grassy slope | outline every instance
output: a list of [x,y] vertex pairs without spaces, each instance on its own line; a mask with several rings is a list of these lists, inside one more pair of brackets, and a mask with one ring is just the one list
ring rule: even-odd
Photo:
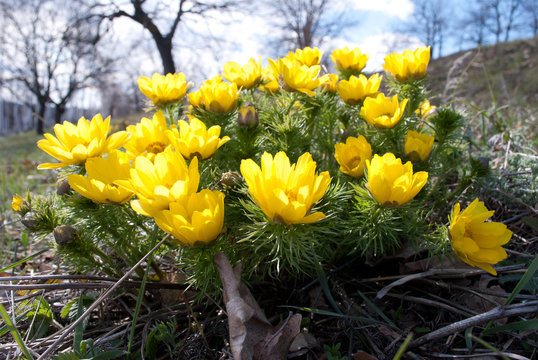
[[[488,79],[498,104],[510,104],[525,105],[535,110],[538,105],[538,37],[531,39],[521,40],[459,52],[446,57],[434,60],[430,64],[428,69],[429,79],[429,86],[432,91],[432,95],[440,97],[444,95],[450,98],[459,98],[472,99],[473,103],[481,107],[485,106],[492,101],[488,85]],[[445,91],[446,84],[458,79],[460,81],[456,88]]]

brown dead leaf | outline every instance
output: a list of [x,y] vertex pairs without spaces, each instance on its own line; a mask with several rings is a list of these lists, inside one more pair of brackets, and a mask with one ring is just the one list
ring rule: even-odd
[[405,263],[400,265],[400,274],[409,274],[419,272],[423,272],[433,268],[442,269],[451,268],[469,268],[469,266],[460,261],[446,256],[442,256],[440,260],[438,257],[430,257],[416,261],[410,262]]
[[237,264],[233,269],[228,259],[222,252],[218,252],[214,258],[223,286],[224,300],[228,317],[230,345],[234,359],[239,360],[261,359],[276,360],[281,360],[286,358],[292,340],[300,331],[301,314],[290,315],[284,323],[274,328],[267,319],[246,285],[241,282],[241,264]]
[[[168,307],[176,304],[179,302],[184,301],[183,290],[175,289],[160,289],[159,292],[161,297],[161,301],[164,307]],[[177,273],[164,273],[164,278],[160,281],[167,283],[178,283],[186,278],[182,276]]]
[[352,359],[355,360],[377,360],[377,358],[369,354],[362,351],[360,351],[352,355]]
[[[486,312],[504,303],[506,297],[483,294],[480,296],[470,293],[466,293],[463,299],[467,307],[478,312]],[[478,281],[473,285],[478,287],[478,289],[487,292],[495,292],[501,294],[507,294],[505,290],[498,285],[490,285],[491,282],[497,280],[495,277],[488,275],[482,275]],[[496,320],[501,324],[505,324],[508,319],[505,318]],[[471,286],[470,289],[474,289]]]

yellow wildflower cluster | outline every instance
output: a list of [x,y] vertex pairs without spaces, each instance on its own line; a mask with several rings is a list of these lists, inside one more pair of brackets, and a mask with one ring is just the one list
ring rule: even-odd
[[[430,51],[429,46],[385,57],[385,75],[375,73],[368,76],[362,73],[369,57],[358,48],[346,48],[334,50],[330,56],[339,75],[326,72],[321,66],[323,54],[318,48],[298,49],[263,66],[261,58],[252,58],[245,64],[226,62],[220,74],[203,82],[199,88],[186,94],[192,85],[182,73],[139,78],[139,89],[153,102],[156,113],[109,136],[110,119],[96,115],[91,121],[81,118],[76,125],[67,122],[54,126],[55,136],[49,133],[37,145],[60,162],[40,164],[39,168],[78,167],[66,177],[71,188],[79,194],[99,204],[129,204],[133,211],[144,216],[183,245],[191,246],[242,237],[234,246],[241,247],[250,241],[255,243],[256,256],[279,256],[288,252],[287,260],[303,256],[301,264],[328,261],[333,246],[343,253],[358,246],[348,245],[371,230],[360,231],[342,223],[367,207],[405,229],[406,215],[415,208],[410,202],[420,205],[433,198],[428,180],[443,175],[435,172],[442,141],[434,121],[443,108],[434,115],[421,79],[426,77]],[[509,240],[510,234],[506,227],[483,222],[492,215],[476,200],[468,209],[460,213],[459,204],[453,209],[450,232],[454,252],[467,263],[494,272],[490,266],[507,256],[501,246]],[[327,239],[312,239],[309,231],[345,237],[344,245],[326,245]],[[382,79],[388,79],[389,96],[380,91]],[[22,200],[14,197],[12,209],[20,209]],[[379,219],[372,216],[370,225],[380,228]],[[265,259],[257,263],[280,263],[280,259]],[[406,232],[388,225],[388,230],[398,234]],[[301,244],[301,250],[293,248],[294,241]],[[225,225],[225,205],[234,210],[226,213]],[[219,237],[226,226],[228,235]]]
[[[140,214],[154,218],[157,225],[174,236],[183,245],[193,245],[214,240],[222,230],[224,215],[224,194],[217,191],[205,189],[198,193],[199,177],[197,160],[204,160],[212,156],[218,148],[228,141],[229,137],[219,138],[220,126],[214,126],[208,129],[202,121],[193,117],[188,121],[180,120],[178,124],[180,130],[174,125],[168,127],[163,114],[160,110],[151,119],[143,118],[138,124],[128,126],[126,131],[118,132],[107,138],[110,119],[103,121],[100,115],[95,116],[90,123],[82,117],[76,126],[68,122],[55,126],[56,137],[50,134],[45,134],[46,140],[41,140],[38,145],[61,162],[42,164],[38,168],[54,168],[75,165],[84,167],[85,175],[73,174],[67,176],[67,180],[72,189],[87,198],[102,204],[122,204],[135,197],[131,202],[132,208]],[[14,201],[13,208],[20,208],[19,201]],[[116,150],[123,145],[126,152]],[[185,159],[190,160],[190,165],[186,164]]]

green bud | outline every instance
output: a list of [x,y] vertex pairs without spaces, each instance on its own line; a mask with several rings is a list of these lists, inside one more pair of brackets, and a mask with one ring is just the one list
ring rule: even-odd
[[30,211],[25,214],[21,220],[21,222],[28,230],[33,231],[37,229],[38,219],[38,214],[32,211]]
[[247,103],[247,105],[241,107],[239,111],[238,118],[237,122],[239,127],[254,128],[258,126],[259,122],[258,114],[253,104]]
[[241,176],[237,173],[232,171],[228,171],[221,176],[220,183],[222,184],[229,187],[234,187],[240,183],[241,181]]
[[56,184],[56,194],[60,196],[69,193],[71,190],[71,188],[66,178],[62,179],[59,179]]
[[54,229],[53,234],[57,244],[61,246],[64,246],[68,244],[73,242],[78,236],[76,229],[70,226],[66,225],[61,225],[59,226],[58,226]]

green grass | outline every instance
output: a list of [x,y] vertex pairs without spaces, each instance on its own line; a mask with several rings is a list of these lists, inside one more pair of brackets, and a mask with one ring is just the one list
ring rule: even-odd
[[41,151],[36,145],[37,141],[43,137],[33,132],[19,134],[0,138],[0,159],[0,266],[5,267],[19,258],[25,256],[28,248],[27,238],[22,231],[22,224],[18,221],[19,216],[11,209],[13,195],[18,194],[24,197],[27,192],[44,192],[46,188],[52,189],[51,185],[55,181],[52,173],[37,170],[37,164],[52,160],[49,156]]

